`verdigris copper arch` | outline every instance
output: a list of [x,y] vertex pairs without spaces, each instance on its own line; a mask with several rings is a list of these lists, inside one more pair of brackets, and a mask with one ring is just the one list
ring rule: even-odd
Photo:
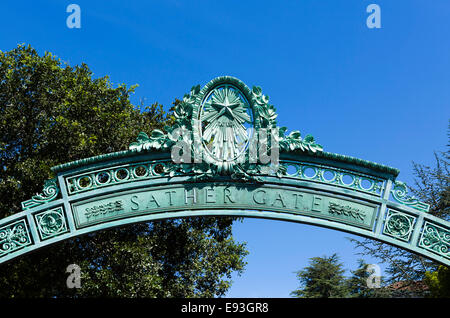
[[[275,109],[259,87],[249,88],[237,78],[225,76],[213,80],[202,88],[195,85],[174,110],[175,124],[164,131],[155,130],[149,135],[142,132],[128,150],[87,158],[53,167],[56,177],[46,182],[41,193],[22,203],[22,211],[0,220],[0,264],[22,255],[70,238],[104,229],[137,222],[147,222],[160,219],[201,216],[237,216],[273,219],[314,225],[351,233],[397,246],[449,266],[450,222],[428,214],[429,205],[409,195],[406,184],[397,180],[398,169],[356,158],[327,152],[309,134],[303,138],[298,130],[287,134],[286,128],[277,126]],[[229,84],[240,90],[253,108],[256,129],[276,129],[280,155],[276,166],[272,163],[237,162],[225,168],[206,162],[195,161],[199,151],[194,145],[197,136],[193,130],[193,122],[205,95],[222,84]],[[182,140],[188,141],[192,153],[190,161],[174,164],[170,149]],[[181,126],[188,134],[180,136],[173,132]]]

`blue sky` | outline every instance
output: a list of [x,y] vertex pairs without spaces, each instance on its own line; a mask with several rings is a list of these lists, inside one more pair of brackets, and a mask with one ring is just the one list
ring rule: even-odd
[[[383,0],[210,1],[62,1],[7,1],[0,2],[0,51],[10,50],[20,43],[29,43],[40,52],[49,51],[73,65],[83,62],[89,65],[97,77],[108,75],[113,83],[140,84],[131,100],[136,105],[142,97],[149,103],[157,101],[169,107],[175,97],[181,97],[195,84],[203,85],[217,76],[230,75],[239,78],[249,86],[260,85],[277,109],[279,125],[313,135],[326,151],[348,155],[399,168],[401,172],[398,178],[412,184],[412,161],[433,165],[433,151],[446,149],[447,131],[450,115],[450,1],[446,0]],[[338,252],[347,269],[354,269],[358,258],[347,234],[311,226],[269,220],[247,219],[241,224],[236,224],[234,232],[237,240],[247,241],[250,252],[246,272],[235,279],[227,297],[287,297],[297,284],[294,272],[306,266],[309,258]],[[73,2],[81,7],[81,29],[69,29],[66,25],[66,7]],[[381,7],[381,29],[369,29],[366,25],[366,7],[373,2]]]

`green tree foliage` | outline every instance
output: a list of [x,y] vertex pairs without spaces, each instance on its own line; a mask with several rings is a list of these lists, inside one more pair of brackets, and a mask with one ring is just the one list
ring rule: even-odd
[[300,283],[299,289],[291,292],[291,296],[302,298],[339,298],[346,297],[348,294],[344,273],[343,265],[339,261],[337,254],[333,254],[331,257],[314,257],[310,259],[310,265],[303,269],[297,272],[297,277]]
[[[387,264],[386,274],[388,283],[402,282],[402,284],[412,284],[425,280],[425,272],[432,272],[436,271],[438,267],[437,263],[399,248],[384,243],[372,241],[368,239],[362,240],[351,239],[355,246],[361,250],[360,254],[364,255],[368,255],[379,260],[379,262]],[[430,214],[446,220],[450,220],[450,194],[449,151],[445,152],[435,153],[435,166],[431,167],[415,163],[413,165],[415,176],[415,185],[410,190],[420,200],[430,204]],[[414,292],[414,296],[419,295]],[[424,292],[422,296],[426,296]]]
[[[51,167],[63,163],[105,153],[123,150],[134,140],[140,131],[149,132],[170,123],[173,117],[165,114],[161,105],[157,103],[147,107],[135,108],[128,99],[135,89],[121,84],[114,88],[108,77],[95,78],[86,64],[71,67],[49,53],[39,56],[35,50],[29,46],[21,45],[8,52],[0,52],[0,219],[22,210],[20,203],[41,191],[44,181],[52,177]],[[230,218],[193,218],[172,220],[143,224],[137,224],[99,232],[56,244],[0,266],[0,297],[62,297],[77,296],[146,297],[211,297],[224,295],[230,285],[231,272],[241,273],[246,265],[243,259],[247,252],[244,245],[233,241],[231,227],[234,220]],[[66,267],[73,263],[80,265],[82,270],[82,288],[77,290],[66,288]]]
[[430,297],[437,298],[450,298],[450,268],[446,266],[440,265],[437,271],[431,272],[425,272],[425,282],[429,288],[430,292]]

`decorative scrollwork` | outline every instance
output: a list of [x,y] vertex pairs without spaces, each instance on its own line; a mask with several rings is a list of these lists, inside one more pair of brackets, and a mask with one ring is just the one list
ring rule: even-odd
[[411,207],[418,210],[422,211],[427,212],[429,211],[430,205],[426,203],[420,201],[413,196],[408,195],[408,188],[406,184],[406,183],[400,181],[396,181],[394,185],[394,187],[391,191],[393,198],[398,202]]
[[426,222],[424,226],[422,234],[418,244],[418,246],[424,248],[440,255],[446,258],[450,259],[450,254],[449,250],[450,244],[450,231],[434,224]]
[[111,202],[107,204],[103,205],[94,206],[86,209],[85,214],[86,218],[95,217],[102,214],[107,214],[116,212],[124,210],[123,209],[123,201],[121,200],[116,200],[115,202]]
[[406,214],[390,210],[389,211],[386,220],[384,229],[383,233],[401,240],[408,241],[411,235],[413,228],[414,222],[416,218]]
[[[281,161],[282,165],[288,170],[287,176],[304,180],[313,181],[356,190],[370,194],[380,196],[385,182],[383,179],[359,173],[344,169],[310,163],[306,164],[297,162]],[[351,181],[347,183],[344,177],[348,177]],[[296,171],[293,173],[288,173],[292,168]]]
[[67,232],[67,227],[65,217],[62,208],[51,210],[36,214],[35,219],[42,239],[46,239]]
[[[286,136],[286,127],[278,128],[276,120],[277,116],[274,105],[269,104],[269,97],[263,94],[261,88],[256,86],[251,90],[238,79],[231,77],[221,77],[211,80],[202,90],[198,85],[193,87],[190,93],[185,95],[182,101],[175,106],[174,112],[175,122],[169,127],[165,127],[166,133],[160,130],[153,130],[149,137],[146,133],[140,133],[136,141],[130,145],[129,149],[133,151],[154,150],[168,150],[182,140],[190,149],[192,161],[182,161],[177,166],[169,167],[171,176],[176,173],[187,173],[192,174],[194,179],[206,179],[218,174],[231,176],[235,180],[245,181],[249,180],[258,181],[258,174],[273,175],[280,177],[285,175],[285,169],[277,163],[264,164],[254,161],[254,154],[249,154],[252,142],[265,141],[264,146],[258,149],[277,149],[276,154],[280,151],[285,152],[299,151],[315,153],[323,151],[323,147],[315,142],[313,136],[309,135],[302,139],[299,131],[294,131]],[[273,133],[270,141],[260,135],[265,135],[267,129]],[[252,136],[245,130],[250,127],[255,128],[256,132]],[[186,132],[182,135],[178,133],[180,129]],[[204,162],[199,163],[198,157]]]
[[57,197],[59,193],[59,188],[56,179],[53,179],[45,181],[43,191],[41,194],[36,194],[36,195],[32,197],[32,199],[25,201],[22,202],[22,207],[24,210],[32,208],[39,205],[47,203],[57,198]]
[[[192,127],[191,123],[193,107],[194,107],[197,96],[200,91],[200,85],[192,87],[190,94],[185,94],[182,101],[175,106],[174,113],[175,121],[173,125],[164,127],[166,133],[158,129],[153,130],[149,136],[143,132],[138,134],[137,141],[130,144],[129,148],[130,150],[139,151],[155,149],[156,150],[166,150],[173,146],[180,138],[182,139],[187,137],[191,138]],[[183,136],[180,134],[180,130],[189,132],[189,136]]]
[[256,129],[261,128],[276,128],[277,124],[276,119],[278,115],[277,114],[274,106],[269,103],[269,96],[262,94],[262,90],[259,86],[254,86],[251,93],[252,97],[253,104],[257,115],[256,118],[255,127]]
[[329,205],[328,210],[330,214],[334,214],[347,216],[357,220],[360,221],[364,221],[366,214],[362,211],[358,209],[350,207],[351,206],[344,206],[336,203],[330,202]]
[[286,127],[281,127],[279,130],[280,136],[280,140],[279,142],[280,146],[280,150],[287,152],[292,151],[298,150],[305,151],[309,151],[314,153],[323,151],[323,147],[315,142],[313,135],[307,135],[303,140],[299,131],[292,131],[289,135],[285,136]]
[[163,149],[161,150],[167,149],[174,143],[165,133],[158,129],[152,131],[150,137],[144,132],[140,132],[137,138],[137,141],[132,143],[129,148],[130,150],[134,150],[138,151],[154,149],[158,150],[159,149]]
[[117,184],[130,182],[138,180],[144,180],[165,176],[168,169],[167,166],[173,163],[169,160],[163,161],[145,162],[112,168],[103,169],[92,173],[83,174],[72,176],[66,179],[67,186],[69,194],[73,194],[103,187],[111,186]]
[[0,257],[15,251],[24,247],[28,245],[32,244],[31,240],[25,220],[20,220],[16,222],[5,226],[0,228]]
[[257,115],[255,128],[260,128],[278,128],[279,146],[281,151],[288,152],[297,150],[315,152],[319,152],[323,151],[323,147],[316,143],[313,136],[307,135],[303,140],[299,131],[293,131],[286,136],[287,127],[277,127],[276,117],[277,118],[275,107],[269,103],[269,97],[262,94],[261,87],[255,86],[252,90],[252,98]]

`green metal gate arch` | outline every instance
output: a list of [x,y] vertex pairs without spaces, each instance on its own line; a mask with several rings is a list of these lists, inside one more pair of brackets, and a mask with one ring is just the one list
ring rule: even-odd
[[[428,205],[408,195],[407,185],[395,179],[400,171],[394,168],[364,160],[327,152],[309,135],[302,139],[297,131],[286,134],[286,129],[277,127],[275,110],[259,87],[249,88],[238,79],[226,76],[214,79],[202,88],[196,85],[175,109],[175,124],[164,131],[154,130],[149,136],[142,132],[128,150],[84,159],[53,167],[56,177],[46,182],[41,193],[22,203],[22,211],[0,220],[0,264],[22,255],[54,243],[91,232],[137,222],[146,222],[160,219],[199,216],[237,216],[273,219],[310,224],[351,233],[397,246],[449,266],[450,222],[430,215]],[[265,140],[274,149],[279,149],[279,161],[263,163],[250,155],[252,144],[242,128],[244,122],[256,130],[256,140]],[[271,141],[257,133],[266,128],[277,134]],[[178,163],[174,163],[174,155],[190,153]],[[230,132],[237,138],[231,139],[227,137]],[[223,156],[222,149],[229,152]]]

